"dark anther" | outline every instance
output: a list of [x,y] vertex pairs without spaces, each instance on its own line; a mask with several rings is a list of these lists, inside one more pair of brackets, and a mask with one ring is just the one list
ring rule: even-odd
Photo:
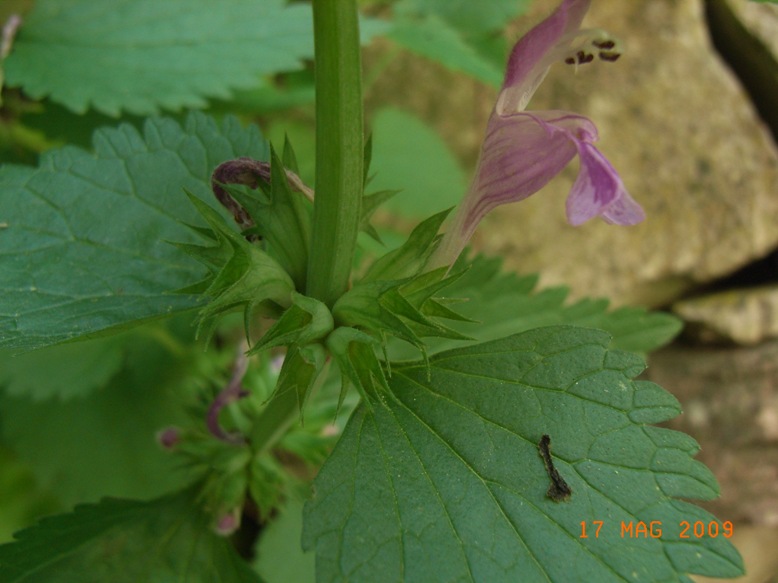
[[550,439],[549,435],[544,434],[541,439],[538,446],[540,455],[543,460],[545,467],[551,481],[551,484],[547,491],[546,496],[557,502],[566,501],[572,495],[572,490],[559,473],[554,466],[550,451]]
[[567,64],[571,65],[575,64],[576,60],[572,57],[567,57],[564,62]]
[[621,53],[615,52],[610,52],[601,51],[599,54],[599,58],[604,61],[614,62],[620,58]]
[[582,51],[578,51],[576,54],[577,59],[579,64],[583,64],[591,62],[594,58],[593,54]]
[[608,50],[615,48],[615,43],[613,40],[597,41],[592,41],[592,43],[596,48]]

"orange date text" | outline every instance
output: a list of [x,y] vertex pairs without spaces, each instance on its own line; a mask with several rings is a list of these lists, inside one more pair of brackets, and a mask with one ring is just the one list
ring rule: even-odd
[[[615,531],[623,539],[649,538],[660,538],[664,535],[669,534],[669,529],[660,521],[621,521],[613,524],[611,529],[603,520],[581,521],[579,538],[583,539],[592,538],[598,539],[601,533],[611,532]],[[685,539],[716,538],[720,536],[727,538],[732,538],[734,531],[733,523],[729,521],[684,521],[673,525],[672,534],[674,538]]]

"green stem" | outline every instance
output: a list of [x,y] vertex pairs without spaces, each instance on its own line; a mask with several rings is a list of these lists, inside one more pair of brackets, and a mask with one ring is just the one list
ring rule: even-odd
[[257,454],[270,451],[285,434],[294,423],[301,419],[302,399],[312,399],[327,377],[329,365],[325,363],[322,369],[307,364],[297,349],[291,349],[287,356],[287,364],[291,364],[291,373],[282,371],[279,377],[275,393],[255,421],[249,436],[249,440]]
[[363,115],[358,18],[356,0],[313,0],[315,52],[316,116],[316,171],[312,237],[308,263],[307,294],[331,306],[348,288],[360,220],[363,185]]
[[263,453],[268,451],[284,436],[287,431],[300,417],[299,400],[295,390],[285,390],[277,392],[257,418],[253,426],[250,436],[250,440],[255,452]]
[[[356,0],[313,0],[315,48],[316,98],[316,159],[315,196],[311,242],[307,272],[307,294],[331,306],[348,288],[361,215],[363,183],[363,112],[361,86],[360,51]],[[269,451],[300,416],[299,396],[295,387],[279,386],[274,396],[257,418],[249,437],[256,452]]]

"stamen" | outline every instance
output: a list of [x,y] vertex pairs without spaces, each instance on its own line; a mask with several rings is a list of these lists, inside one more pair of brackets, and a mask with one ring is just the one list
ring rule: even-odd
[[622,53],[614,52],[608,52],[602,51],[597,54],[601,60],[609,62],[614,62],[619,59]]
[[592,41],[592,45],[598,48],[607,50],[609,49],[613,49],[616,45],[615,41],[610,40],[601,41],[597,40]]
[[578,64],[583,64],[591,62],[594,60],[594,55],[591,53],[587,53],[583,51],[578,51],[576,54]]
[[608,33],[600,29],[590,29],[588,30],[577,31],[575,35],[570,37],[570,44],[564,54],[560,55],[565,63],[569,65],[580,65],[592,62],[596,53],[601,61],[611,62],[615,61],[620,57],[622,52],[616,39],[609,36]]

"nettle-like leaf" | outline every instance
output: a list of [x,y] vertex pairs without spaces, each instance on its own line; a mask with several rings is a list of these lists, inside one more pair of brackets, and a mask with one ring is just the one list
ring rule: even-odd
[[[27,95],[37,98],[48,97],[79,114],[91,108],[116,117],[122,110],[139,115],[155,114],[161,109],[203,108],[211,98],[230,99],[235,91],[257,88],[264,82],[261,76],[300,69],[303,59],[313,58],[312,16],[308,5],[277,0],[221,0],[136,0],[118,3],[96,2],[92,0],[37,0],[16,37],[12,53],[4,63],[8,85],[22,87]],[[387,23],[372,19],[362,19],[362,42],[388,30]]]
[[194,495],[189,491],[146,502],[107,498],[98,504],[77,506],[73,512],[44,519],[37,525],[16,534],[17,541],[0,547],[0,579],[5,583],[103,583],[108,580],[119,583],[137,583],[143,581],[186,581],[190,583],[260,583],[260,579],[238,555],[228,540],[211,532],[208,517],[198,511]]
[[[501,271],[501,260],[480,255],[471,260],[460,259],[451,271],[464,273],[445,290],[445,295],[456,302],[453,307],[464,319],[449,323],[451,328],[480,342],[491,340],[543,326],[569,324],[607,330],[613,337],[611,347],[641,353],[647,353],[670,341],[681,329],[682,321],[671,315],[659,312],[651,312],[639,307],[621,307],[610,311],[608,299],[585,299],[567,304],[568,288],[558,287],[537,290],[538,275],[521,276],[514,273]],[[427,341],[428,353],[435,353],[462,345],[466,342],[452,338],[432,338]],[[390,344],[389,353],[393,360],[412,359],[418,357],[411,348],[398,342]]]
[[[402,216],[420,219],[457,205],[468,186],[467,177],[447,143],[435,130],[420,119],[404,111],[392,107],[378,110],[372,120],[374,142],[370,169],[371,175],[370,188],[382,191],[397,189],[396,194],[381,207]],[[425,160],[419,165],[418,160]]]
[[502,82],[504,64],[507,48],[502,33],[511,19],[525,11],[529,3],[525,1],[507,0],[494,0],[487,3],[476,3],[465,0],[403,0],[395,6],[395,26],[389,34],[390,38],[412,51],[440,63],[453,70],[463,72],[498,88]]
[[[742,560],[724,536],[682,537],[683,521],[720,525],[712,515],[679,498],[708,500],[719,494],[715,478],[705,466],[692,458],[699,448],[695,441],[684,434],[647,425],[673,418],[681,410],[672,395],[650,382],[632,380],[645,366],[637,355],[608,349],[610,339],[605,332],[573,327],[549,327],[436,355],[428,362],[395,367],[390,381],[392,398],[355,410],[338,445],[314,482],[314,498],[305,506],[304,548],[317,550],[317,581],[388,582],[486,581],[497,583],[548,581],[687,581],[686,572],[729,577],[742,573]],[[548,497],[552,477],[538,448],[545,435],[550,437],[551,466],[572,491],[565,501]],[[661,536],[651,537],[644,531],[651,522],[655,535],[661,522]],[[631,525],[633,536],[622,537],[622,529]],[[582,523],[588,525],[587,538],[582,537]],[[595,520],[602,523],[594,536]]]
[[95,339],[79,343],[61,345],[22,354],[15,354],[12,349],[0,350],[0,386],[11,396],[31,395],[35,400],[43,400],[55,397],[64,400],[85,396],[100,386],[104,386],[123,366],[125,359],[124,343],[128,340],[125,335],[118,335],[112,337]]
[[173,110],[206,106],[206,98],[229,98],[232,90],[257,87],[261,75],[301,68],[301,59],[313,55],[310,7],[288,4],[282,0],[231,0],[215,3],[208,0],[134,0],[130,2],[106,3],[89,0],[38,0],[25,19],[16,39],[13,52],[5,63],[7,84],[22,87],[28,95],[37,98],[46,96],[76,112],[83,113],[91,107],[115,117],[123,110],[141,115],[156,114],[160,107]]
[[266,160],[268,147],[255,127],[242,128],[235,118],[228,118],[220,125],[202,114],[191,114],[183,124],[164,118],[147,120],[142,134],[128,124],[94,133],[94,153],[68,146],[43,155],[38,169],[9,165],[0,168],[0,245],[0,348],[35,348],[190,309],[199,305],[199,296],[168,293],[203,279],[203,268],[167,241],[196,242],[196,237],[184,223],[203,225],[203,221],[185,195],[185,189],[214,206],[218,206],[210,189],[210,174],[219,163],[243,155]]
[[[49,514],[60,510],[55,498],[52,494],[40,488],[28,466],[16,458],[14,454],[4,446],[0,445],[0,490],[3,494],[0,498],[0,544],[11,541],[13,533],[30,524],[39,516]],[[300,527],[302,523],[302,512],[299,516]]]
[[392,31],[390,37],[398,43],[420,55],[439,62],[453,70],[465,73],[489,85],[499,87],[504,73],[498,65],[479,54],[474,47],[467,42],[456,29],[434,14],[429,14],[421,18],[400,20]]
[[[194,390],[201,382],[201,377],[219,366],[220,355],[213,351],[205,352],[192,341],[193,330],[189,318],[176,323],[180,330],[158,324],[139,329],[127,335],[65,345],[61,348],[85,346],[85,359],[95,358],[97,344],[120,340],[121,368],[105,382],[87,372],[77,382],[79,393],[77,399],[53,376],[48,382],[34,371],[24,373],[24,365],[33,366],[38,362],[27,357],[45,355],[57,347],[30,352],[18,357],[10,382],[0,381],[0,442],[12,449],[19,460],[27,464],[40,486],[55,493],[63,505],[99,500],[103,496],[154,498],[187,482],[189,474],[155,443],[154,435],[162,428],[172,424],[184,425],[191,420],[187,410],[198,402],[199,392]],[[74,365],[62,371],[70,379],[80,367]],[[52,384],[58,388],[61,400],[44,398],[52,396]],[[71,360],[79,360],[78,355],[68,351]],[[57,372],[41,367],[52,376]]]
[[404,11],[408,11],[423,14],[435,14],[449,23],[466,36],[492,32],[496,30],[503,30],[510,21],[525,12],[530,6],[530,0],[493,0],[488,3],[474,3],[468,0],[402,0],[400,8]]

